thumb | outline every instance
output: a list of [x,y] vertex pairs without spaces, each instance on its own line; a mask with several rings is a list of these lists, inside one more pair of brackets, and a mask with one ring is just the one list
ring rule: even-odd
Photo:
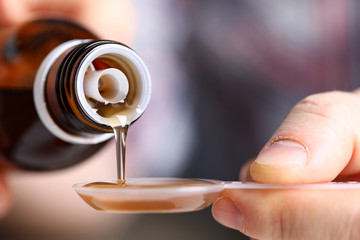
[[297,104],[291,111],[270,140],[260,152],[258,156],[251,166],[250,171],[251,176],[256,182],[289,184],[304,183],[326,182],[334,180],[338,176],[344,179],[353,179],[360,170],[360,157],[357,147],[360,135],[360,92],[351,93],[343,92],[329,92],[309,96]]

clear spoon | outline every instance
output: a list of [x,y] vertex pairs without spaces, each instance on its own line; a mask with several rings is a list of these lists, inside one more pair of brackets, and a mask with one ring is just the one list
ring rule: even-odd
[[74,189],[84,201],[97,210],[112,212],[124,212],[133,213],[186,212],[200,210],[205,208],[212,204],[224,188],[224,182],[212,180],[190,179],[168,178],[139,178],[137,179],[126,179],[126,183],[122,183],[117,181],[102,182],[82,183],[74,185]]
[[288,185],[263,184],[259,183],[226,182],[215,180],[193,179],[169,178],[136,178],[126,180],[126,184],[118,181],[98,182],[93,182],[81,183],[74,185],[74,189],[85,202],[95,209],[108,212],[135,213],[163,213],[186,212],[201,210],[208,207],[217,199],[224,189],[254,190],[297,189],[299,190],[304,189],[322,190],[329,189],[339,190],[344,189],[360,189],[360,182],[336,182],[312,184]]

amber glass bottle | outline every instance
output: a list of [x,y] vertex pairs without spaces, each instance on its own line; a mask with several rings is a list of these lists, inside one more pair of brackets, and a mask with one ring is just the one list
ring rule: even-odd
[[0,159],[21,168],[36,170],[49,170],[67,167],[86,159],[102,147],[106,141],[112,137],[112,129],[107,121],[108,116],[116,112],[128,125],[140,117],[148,104],[150,93],[150,80],[148,72],[144,64],[137,54],[128,47],[113,41],[96,40],[96,36],[85,29],[73,23],[61,20],[50,20],[46,19],[29,22],[15,29],[9,29],[0,33]]

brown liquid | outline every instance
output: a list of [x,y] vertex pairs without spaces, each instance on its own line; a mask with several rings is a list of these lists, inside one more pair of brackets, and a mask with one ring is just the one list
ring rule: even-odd
[[57,169],[69,166],[86,159],[103,146],[104,143],[93,145],[78,145],[67,143],[53,136],[43,125],[38,117],[33,101],[33,83],[36,72],[44,58],[53,48],[66,41],[74,39],[92,39],[96,38],[93,34],[74,24],[58,20],[39,20],[27,24],[16,30],[10,29],[0,32],[0,151],[0,158],[26,169],[41,170]]
[[[129,85],[129,89],[128,93],[123,101],[118,103],[106,103],[100,102],[86,95],[86,97],[89,104],[103,120],[106,124],[112,127],[115,135],[116,152],[117,170],[118,183],[125,183],[125,170],[126,148],[126,140],[128,129],[131,123],[128,119],[133,119],[129,115],[135,112],[137,102],[140,97],[138,86],[140,86],[133,70],[129,65],[124,64],[124,62],[114,60],[111,56],[105,56],[95,59],[92,63],[91,70],[104,70],[110,68],[115,68],[120,70],[126,75]],[[101,95],[104,97],[113,91],[100,80],[98,89]]]
[[126,140],[128,128],[128,124],[124,127],[120,126],[114,128],[115,137],[116,151],[117,168],[117,172],[118,182],[122,184],[125,184],[125,169],[126,149]]
[[[84,185],[78,192],[81,198],[91,206],[97,210],[113,212],[181,212],[201,210],[209,206],[218,196],[222,189],[218,183],[209,181],[185,179],[140,179],[134,180],[130,179],[124,184],[105,182],[97,182]],[[209,186],[211,190],[207,189]]]

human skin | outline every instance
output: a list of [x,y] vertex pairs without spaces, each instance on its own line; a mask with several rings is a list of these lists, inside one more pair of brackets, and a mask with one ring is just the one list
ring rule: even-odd
[[[328,92],[310,96],[301,101],[293,108],[280,126],[252,163],[247,165],[247,169],[242,169],[242,175],[248,175],[257,182],[276,184],[303,184],[320,183],[334,181],[358,181],[360,177],[360,153],[358,148],[360,136],[360,94],[358,90],[353,92]],[[214,218],[223,225],[238,230],[255,239],[358,239],[360,232],[360,205],[358,201],[360,194],[360,190],[226,190],[223,194],[214,204],[212,209]]]

